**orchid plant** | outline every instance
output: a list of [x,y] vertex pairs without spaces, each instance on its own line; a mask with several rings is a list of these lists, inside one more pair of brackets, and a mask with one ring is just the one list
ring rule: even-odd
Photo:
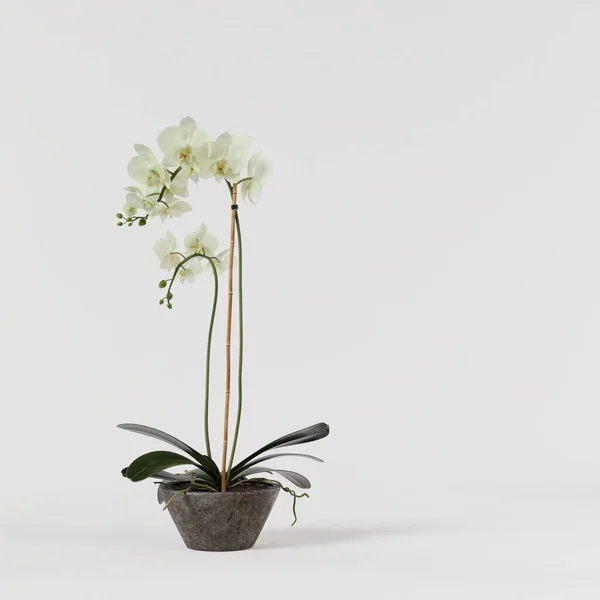
[[[117,226],[145,226],[150,219],[158,219],[164,223],[168,219],[179,218],[193,210],[188,200],[190,180],[196,184],[202,179],[214,178],[218,182],[225,181],[231,203],[230,240],[228,249],[218,251],[218,240],[203,223],[183,238],[183,249],[179,249],[174,234],[169,231],[153,245],[162,270],[169,272],[157,285],[165,294],[158,302],[169,309],[173,307],[173,285],[177,282],[192,282],[204,272],[212,274],[214,292],[207,337],[204,400],[204,434],[206,450],[202,453],[168,433],[143,425],[128,423],[117,425],[122,429],[156,438],[173,446],[185,454],[168,451],[153,451],[138,457],[122,471],[123,476],[135,482],[150,478],[179,488],[178,495],[196,488],[216,493],[226,492],[234,487],[259,482],[275,483],[293,496],[294,524],[296,499],[308,494],[299,494],[279,481],[255,476],[266,473],[279,475],[301,489],[311,488],[309,480],[300,473],[264,465],[264,461],[286,457],[299,457],[324,462],[319,458],[306,454],[283,452],[264,454],[274,449],[316,441],[328,435],[329,427],[324,423],[319,423],[276,439],[237,463],[234,461],[241,421],[243,389],[242,383],[243,351],[242,241],[239,216],[238,189],[242,198],[254,204],[260,199],[264,186],[273,174],[272,164],[257,152],[248,157],[251,140],[249,136],[224,133],[213,140],[189,116],[177,126],[166,127],[158,136],[157,141],[163,156],[161,161],[146,145],[134,144],[135,155],[129,162],[127,170],[136,185],[123,188],[127,192],[122,212],[117,213]],[[209,423],[211,356],[215,317],[219,299],[219,275],[228,273],[226,348],[226,370],[223,437],[220,465],[214,460],[210,439]],[[231,381],[231,348],[234,264],[237,272],[238,320],[237,413],[231,448],[229,444]],[[167,469],[189,466],[183,473],[173,473]],[[159,485],[158,500],[163,504],[164,498]]]

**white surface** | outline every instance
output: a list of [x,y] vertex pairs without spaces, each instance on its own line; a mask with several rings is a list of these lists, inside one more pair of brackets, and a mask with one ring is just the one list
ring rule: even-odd
[[[216,576],[230,577],[230,588],[252,585],[250,595],[301,597],[289,580],[322,586],[316,597],[388,590],[385,597],[430,598],[598,599],[600,467],[598,358],[600,329],[598,156],[600,89],[597,74],[600,6],[582,1],[342,3],[334,2],[145,2],[5,2],[0,10],[0,50],[4,59],[0,146],[3,166],[1,338],[3,472],[0,499],[3,558],[0,585],[16,598],[150,597],[189,587],[197,577],[213,592]],[[180,289],[173,312],[158,307],[160,271],[150,248],[163,231],[158,224],[124,231],[115,226],[133,142],[153,144],[159,130],[189,114],[214,136],[224,130],[250,133],[277,170],[259,206],[242,206],[246,285],[246,393],[240,455],[288,431],[322,420],[331,423],[332,435],[310,449],[328,462],[296,466],[313,480],[311,499],[299,503],[300,524],[290,531],[287,498],[281,499],[256,552],[215,557],[185,552],[166,515],[160,514],[150,484],[129,485],[118,472],[131,458],[160,444],[113,428],[122,421],[147,422],[200,446],[203,355],[210,282]],[[229,202],[224,188],[206,183],[191,196],[195,211],[171,227],[181,235],[203,221],[226,240]],[[214,440],[220,436],[222,355],[215,365]]]
[[[195,579],[201,587],[194,593],[219,595],[223,579],[228,589],[222,597],[233,598],[243,591],[248,598],[303,598],[307,596],[352,598],[376,593],[384,597],[490,599],[595,599],[600,592],[598,565],[600,529],[597,514],[597,494],[574,493],[570,495],[547,492],[516,498],[514,494],[496,490],[494,494],[447,494],[418,499],[408,493],[385,519],[378,501],[378,515],[362,515],[350,521],[331,516],[329,522],[306,516],[305,504],[300,507],[300,523],[293,530],[282,523],[289,515],[280,502],[255,548],[249,552],[217,554],[191,552],[184,547],[166,514],[161,520],[155,516],[143,527],[138,521],[119,528],[91,523],[60,521],[39,528],[17,522],[7,530],[8,548],[2,557],[3,586],[12,598],[36,598],[43,591],[45,598],[123,598],[136,597],[161,598],[171,591],[189,588]],[[370,493],[364,507],[372,501],[374,494]]]

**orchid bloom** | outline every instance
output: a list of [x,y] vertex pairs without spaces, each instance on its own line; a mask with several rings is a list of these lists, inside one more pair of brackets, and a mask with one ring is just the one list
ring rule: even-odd
[[185,248],[188,254],[194,253],[203,254],[209,256],[214,256],[214,253],[218,245],[218,240],[216,236],[207,233],[207,226],[203,223],[197,230],[187,235],[184,239]]
[[122,189],[128,192],[126,196],[126,204],[133,208],[145,210],[149,216],[156,216],[156,207],[158,195],[158,192],[151,196],[146,196],[141,189],[133,186],[127,186]]
[[178,217],[187,212],[191,212],[192,208],[188,202],[171,197],[167,198],[163,197],[160,203],[156,203],[155,214],[159,216],[163,223],[168,217]]
[[136,216],[137,212],[137,208],[131,205],[126,202],[123,206],[122,210],[122,214],[127,218],[128,217],[132,217]]
[[160,268],[170,271],[174,269],[182,260],[177,252],[177,245],[175,236],[169,231],[166,232],[166,237],[158,240],[154,245],[154,251],[160,261]]
[[162,187],[167,183],[169,177],[153,153],[147,146],[140,144],[135,144],[134,147],[137,155],[130,160],[128,164],[127,170],[130,176],[136,181],[144,186],[149,192],[159,192]]
[[183,265],[180,268],[177,275],[179,281],[183,283],[187,281],[192,282],[195,280],[195,277],[204,271],[205,267],[203,263],[203,259],[197,258],[189,260]]
[[165,195],[186,197],[189,195],[188,184],[188,177],[182,170],[173,177],[169,176],[165,184],[166,192],[165,190]]
[[228,271],[229,265],[229,249],[228,249],[221,252],[216,256],[217,260],[215,261],[211,261],[215,267],[218,275],[227,271]]
[[[128,162],[127,171],[137,184],[123,188],[126,192],[126,203],[118,217],[118,225],[146,224],[146,216],[138,216],[141,209],[150,217],[159,216],[163,223],[168,218],[178,217],[192,210],[192,206],[183,199],[189,196],[188,183],[190,179],[197,182],[199,178],[214,178],[218,183],[224,179],[231,185],[240,182],[241,196],[254,204],[261,197],[264,184],[273,176],[273,167],[270,161],[261,158],[261,152],[256,152],[248,160],[248,152],[252,140],[248,135],[222,133],[213,142],[206,133],[198,128],[196,121],[190,117],[185,117],[178,125],[170,126],[161,131],[156,140],[165,157],[161,163],[149,147],[141,144],[134,145],[136,155]],[[224,250],[217,254],[218,239],[207,231],[206,224],[202,224],[184,238],[185,254],[178,252],[174,235],[170,231],[153,245],[162,269],[174,270],[187,257],[197,253],[211,259],[211,263],[219,274],[229,269],[229,250]],[[185,262],[177,271],[178,280],[191,282],[202,270],[210,270],[202,259]],[[245,167],[247,171],[246,178],[241,175]]]
[[261,152],[257,152],[250,157],[247,166],[247,174],[250,179],[243,181],[241,185],[241,194],[244,199],[248,198],[253,204],[261,198],[263,185],[272,177],[274,170],[272,163],[265,159],[260,159]]
[[232,135],[228,133],[222,133],[216,140],[212,146],[210,157],[211,162],[210,166],[212,174],[218,183],[224,178],[231,183],[237,183],[241,176],[240,174],[246,161],[247,152],[251,142],[251,137],[244,135]]
[[166,167],[181,167],[186,178],[188,177],[197,183],[199,175],[208,177],[212,176],[208,167],[211,143],[208,134],[199,129],[195,121],[190,116],[182,119],[179,126],[170,126],[163,130],[157,138],[158,145],[165,156],[163,162]]

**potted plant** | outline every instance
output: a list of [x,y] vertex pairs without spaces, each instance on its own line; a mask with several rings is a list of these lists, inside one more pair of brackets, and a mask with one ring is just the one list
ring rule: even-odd
[[[191,549],[214,551],[242,550],[253,547],[281,489],[293,496],[294,525],[296,521],[296,499],[305,496],[264,474],[280,476],[302,491],[311,487],[308,479],[299,473],[266,465],[264,461],[290,456],[301,457],[323,462],[320,458],[306,454],[270,451],[319,440],[329,434],[328,424],[319,423],[283,436],[260,448],[242,460],[234,461],[242,414],[243,320],[243,301],[242,290],[243,262],[238,196],[255,204],[273,171],[272,165],[258,152],[247,158],[251,139],[247,136],[224,133],[213,140],[188,116],[177,126],[166,127],[156,139],[164,157],[161,163],[147,145],[134,145],[136,155],[129,162],[127,170],[137,185],[125,187],[126,201],[121,213],[117,213],[118,226],[143,226],[151,219],[165,220],[179,217],[193,209],[187,201],[189,181],[212,178],[227,185],[230,202],[224,205],[230,212],[230,232],[229,249],[217,253],[218,241],[203,224],[184,238],[184,250],[178,250],[175,236],[169,232],[153,245],[162,268],[170,273],[157,286],[165,292],[159,303],[169,309],[173,308],[174,284],[193,281],[202,271],[213,277],[214,293],[207,335],[204,399],[204,428],[205,450],[201,452],[173,436],[155,428],[132,423],[119,424],[119,428],[158,439],[176,448],[179,452],[159,450],[143,454],[122,470],[122,475],[135,483],[150,478],[157,484],[157,499],[170,513],[186,545]],[[228,276],[226,343],[226,373],[222,448],[219,458],[213,454],[209,426],[211,355],[216,311],[219,301],[219,277],[222,273]],[[237,412],[232,439],[230,435],[231,358],[234,270],[236,275],[238,342],[237,373]],[[175,467],[186,467],[181,473],[168,470]]]

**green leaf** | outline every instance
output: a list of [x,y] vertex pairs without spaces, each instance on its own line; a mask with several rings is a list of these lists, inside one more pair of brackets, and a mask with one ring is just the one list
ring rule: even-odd
[[265,452],[274,448],[300,444],[311,442],[326,437],[329,433],[329,426],[325,423],[319,423],[281,437],[261,448],[236,465],[232,470],[232,475],[238,473],[252,460]]
[[130,480],[135,482],[143,480],[165,469],[176,466],[190,464],[198,466],[194,461],[182,455],[167,451],[155,451],[143,455],[135,459],[127,468],[126,475]]
[[317,462],[324,463],[324,461],[318,457],[311,455],[299,453],[277,453],[273,454],[269,454],[253,460],[247,463],[243,468],[245,469],[265,461],[276,458],[283,457],[298,457],[307,458],[313,460]]
[[143,425],[131,423],[118,424],[117,426],[119,428],[137,433],[161,440],[185,452],[195,460],[203,470],[215,480],[220,482],[220,471],[214,461],[172,435],[157,429]]
[[181,481],[190,482],[193,476],[194,480],[196,481],[208,483],[214,483],[212,478],[202,470],[198,469],[193,469],[186,473],[176,474],[163,471],[158,472],[152,475],[153,478],[169,480],[170,481]]
[[259,473],[276,473],[282,476],[301,489],[311,489],[311,482],[303,475],[294,471],[276,469],[266,466],[260,467],[251,467],[242,471],[237,477],[237,479]]

